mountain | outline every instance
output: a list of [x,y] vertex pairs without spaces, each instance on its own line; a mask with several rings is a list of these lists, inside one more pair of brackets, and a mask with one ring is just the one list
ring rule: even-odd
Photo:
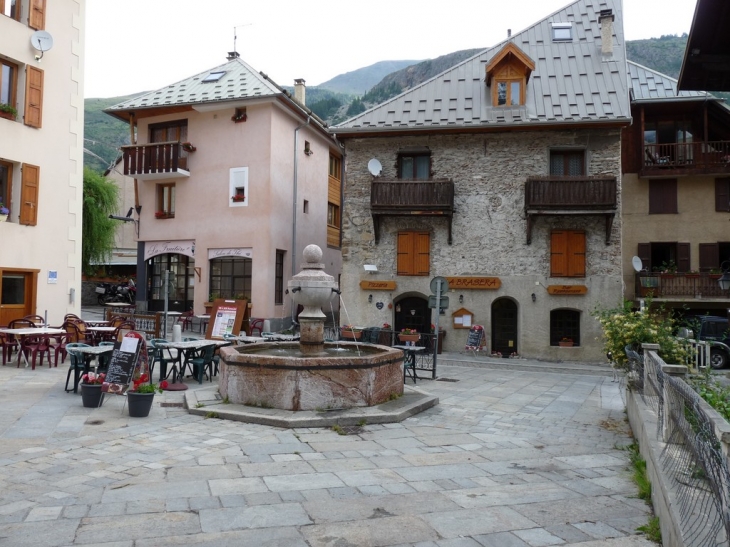
[[392,73],[419,62],[416,60],[405,60],[401,61],[382,61],[369,66],[339,75],[327,81],[320,84],[316,87],[347,94],[354,95],[362,95],[388,75]]
[[[337,76],[319,85],[307,88],[307,106],[328,123],[334,125],[423,82],[483,50],[483,48],[457,51],[437,58],[419,62],[411,61],[384,61]],[[134,96],[130,96],[102,99],[86,99],[85,104],[85,165],[103,171],[116,159],[120,145],[129,144],[129,129],[127,125],[103,113],[103,109]],[[626,41],[628,59],[677,79],[680,70],[687,41],[687,33],[680,36],[668,35],[644,40]],[[714,94],[725,98],[727,94]],[[292,92],[293,88],[285,88]]]

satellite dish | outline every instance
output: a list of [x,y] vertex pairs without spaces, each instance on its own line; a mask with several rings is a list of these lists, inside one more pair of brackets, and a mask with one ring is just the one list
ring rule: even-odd
[[368,169],[370,173],[374,176],[379,176],[382,170],[382,166],[380,162],[376,158],[372,158],[368,163]]
[[643,265],[642,261],[638,256],[634,256],[632,259],[632,265],[635,271],[639,272],[643,269]]
[[40,60],[43,56],[44,52],[49,51],[53,46],[53,39],[50,33],[43,30],[39,30],[34,32],[31,36],[31,44],[35,49],[40,51],[42,54],[35,56],[36,60]]

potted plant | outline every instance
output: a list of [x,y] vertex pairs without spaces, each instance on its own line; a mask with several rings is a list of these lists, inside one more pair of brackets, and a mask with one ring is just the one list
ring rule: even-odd
[[9,214],[9,210],[0,200],[0,222],[2,222],[6,221]]
[[574,343],[572,339],[568,337],[563,337],[559,342],[559,346],[562,347],[571,347],[575,344]]
[[401,342],[405,342],[412,345],[420,339],[420,335],[416,329],[410,328],[405,328],[401,330],[398,336]]
[[183,142],[182,145],[182,149],[187,152],[194,152],[196,151],[196,147],[194,146],[189,142]]
[[127,392],[127,397],[130,417],[147,417],[151,409],[155,393],[163,391],[168,385],[167,381],[162,381],[158,386],[149,382],[149,374],[142,374],[133,380],[133,389]]
[[81,387],[82,403],[84,407],[91,408],[97,408],[102,405],[104,398],[102,389],[105,378],[105,374],[103,373],[97,374],[93,372],[85,373],[81,378]]
[[670,278],[674,277],[677,271],[677,267],[674,261],[670,260],[669,262],[663,262],[660,267],[660,276],[663,278]]
[[155,212],[155,217],[158,219],[174,218],[174,213],[169,212],[165,211],[159,211]]
[[685,275],[686,278],[698,278],[701,276],[700,275],[699,271],[695,270],[691,270],[685,273]]
[[347,338],[357,340],[361,339],[362,333],[362,329],[351,325],[343,325],[340,329],[340,334],[341,338]]
[[15,120],[17,115],[17,111],[12,105],[4,103],[0,103],[0,118],[3,118],[11,120]]
[[231,197],[231,200],[234,202],[244,202],[246,198],[244,194],[240,193],[237,193]]

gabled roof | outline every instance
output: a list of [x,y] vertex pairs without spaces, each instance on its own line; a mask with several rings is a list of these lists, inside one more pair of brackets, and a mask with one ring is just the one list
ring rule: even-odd
[[632,61],[628,61],[629,76],[632,102],[649,101],[664,99],[671,99],[678,100],[715,98],[707,92],[701,91],[677,91],[678,82],[673,78],[641,65]]
[[[585,123],[601,122],[627,124],[630,119],[630,111],[621,0],[577,0],[507,40],[466,60],[406,92],[332,128],[338,135],[401,131],[411,132],[420,130],[469,129],[513,126],[544,126],[578,122]],[[525,106],[492,106],[490,93],[485,83],[485,67],[508,42],[512,42],[536,63],[527,88]],[[601,53],[600,11],[610,8],[615,16],[613,38],[613,54],[606,56]],[[572,23],[572,41],[553,42],[552,37],[552,23]]]
[[527,80],[535,67],[535,63],[522,51],[512,42],[508,42],[492,59],[486,67],[486,81],[488,86],[492,82],[490,81],[494,71],[501,63],[512,57],[516,58],[525,68],[525,75]]

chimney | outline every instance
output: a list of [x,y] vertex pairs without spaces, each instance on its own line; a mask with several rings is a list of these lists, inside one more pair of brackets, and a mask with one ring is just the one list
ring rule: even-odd
[[306,90],[305,80],[300,78],[301,79],[295,79],[294,92],[294,96],[295,100],[299,102],[301,105],[305,106],[306,104],[305,100]]
[[603,55],[612,55],[613,51],[613,26],[614,16],[611,9],[600,10],[600,13],[598,19],[601,29],[601,51]]
[[227,59],[229,61],[240,57],[239,53],[235,51],[231,52],[228,52]]
[[507,29],[507,38],[510,38],[511,36],[511,29]]

